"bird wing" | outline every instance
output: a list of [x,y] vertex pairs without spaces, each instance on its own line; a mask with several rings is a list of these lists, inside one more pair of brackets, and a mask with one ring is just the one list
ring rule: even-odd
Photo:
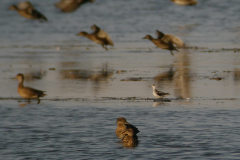
[[138,129],[138,128],[131,124],[127,124],[127,128],[132,128],[135,132],[136,134],[140,132]]
[[109,45],[114,46],[114,44],[111,38],[110,37],[104,30],[100,29],[100,30],[97,34],[97,36],[101,39],[106,39],[106,40],[108,44]]
[[164,37],[164,33],[160,31],[156,30],[156,33],[158,37],[158,39],[162,39]]
[[43,20],[47,21],[47,18],[42,14],[35,9],[29,8],[30,9],[28,9],[30,13],[31,11],[31,15],[36,18],[39,19],[45,19]]
[[156,92],[159,96],[168,95],[169,95],[169,93],[165,93],[161,91],[156,90]]
[[183,41],[178,37],[174,36],[170,34],[165,34],[165,36],[171,39],[172,43],[176,45],[178,47],[184,47],[185,45]]
[[55,7],[62,9],[75,2],[73,1],[75,0],[62,0],[54,5],[57,6]]

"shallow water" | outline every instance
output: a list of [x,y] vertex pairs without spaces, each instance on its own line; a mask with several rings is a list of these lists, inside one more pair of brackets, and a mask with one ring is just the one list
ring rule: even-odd
[[[240,70],[238,41],[239,41],[239,0],[228,2],[221,0],[198,0],[198,6],[179,6],[169,1],[150,0],[128,1],[121,0],[113,1],[101,0],[83,5],[76,12],[65,14],[58,11],[53,5],[57,0],[52,1],[42,0],[43,1],[32,0],[33,5],[49,19],[48,23],[43,23],[22,18],[16,12],[7,10],[8,6],[18,1],[1,0],[0,12],[2,16],[0,20],[1,43],[0,48],[0,70],[1,76],[0,115],[0,155],[1,159],[131,159],[236,159],[240,156],[239,133],[239,81]],[[178,36],[186,42],[188,49],[181,49],[172,56],[169,51],[156,48],[150,41],[142,39],[145,35],[149,34],[155,37],[155,29]],[[139,128],[139,145],[133,149],[125,149],[115,135],[116,119],[122,116]],[[28,104],[17,93],[17,80],[12,80],[18,73],[22,73],[26,76],[25,85],[47,91],[47,96],[42,99],[40,105],[35,101]],[[83,37],[74,36],[79,32],[84,31],[91,32],[90,28],[94,23],[109,33],[115,44],[106,51],[100,46]],[[165,102],[155,102],[150,85],[155,83],[158,89],[170,93]]]

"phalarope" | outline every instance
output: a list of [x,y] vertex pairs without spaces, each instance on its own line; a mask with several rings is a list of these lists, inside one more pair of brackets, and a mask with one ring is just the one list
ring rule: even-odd
[[161,91],[158,91],[156,88],[155,84],[152,84],[151,86],[153,89],[153,95],[158,98],[162,98],[163,100],[163,96],[164,97],[171,94],[168,93],[165,93]]

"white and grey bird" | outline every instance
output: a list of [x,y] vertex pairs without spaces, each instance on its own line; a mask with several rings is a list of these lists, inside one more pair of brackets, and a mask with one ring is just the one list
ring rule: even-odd
[[158,98],[162,98],[163,100],[163,96],[164,97],[171,94],[168,93],[165,93],[161,91],[158,91],[156,88],[155,84],[152,84],[151,86],[153,89],[153,95]]

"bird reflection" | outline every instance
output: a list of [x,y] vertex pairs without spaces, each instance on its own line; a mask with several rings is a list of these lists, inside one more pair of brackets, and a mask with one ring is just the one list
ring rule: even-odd
[[61,11],[66,13],[75,11],[76,10],[82,5],[88,2],[94,3],[93,2],[96,0],[62,0],[56,4],[54,5],[58,8],[62,10]]
[[161,73],[153,78],[155,79],[153,80],[158,81],[162,81],[167,80],[172,81],[173,79],[173,78],[175,71],[173,71],[173,67],[171,66],[169,70],[169,71]]
[[87,70],[75,69],[63,70],[60,72],[64,79],[76,79],[87,80],[91,80],[96,82],[101,81],[105,81],[110,78],[111,78],[113,74],[113,70],[109,69],[108,64],[106,63],[102,65],[102,67],[101,71],[93,72],[95,71]]
[[38,71],[34,71],[27,73],[24,74],[24,79],[27,81],[32,81],[37,79],[41,79],[46,75],[46,71],[42,70]]
[[176,88],[175,93],[177,97],[178,98],[184,98],[184,99],[192,97],[191,92],[191,87],[190,83],[191,79],[190,72],[190,59],[188,55],[191,53],[186,49],[183,50],[178,54],[177,58],[174,64],[175,69],[176,67],[176,72],[174,78],[175,85],[177,89]]

